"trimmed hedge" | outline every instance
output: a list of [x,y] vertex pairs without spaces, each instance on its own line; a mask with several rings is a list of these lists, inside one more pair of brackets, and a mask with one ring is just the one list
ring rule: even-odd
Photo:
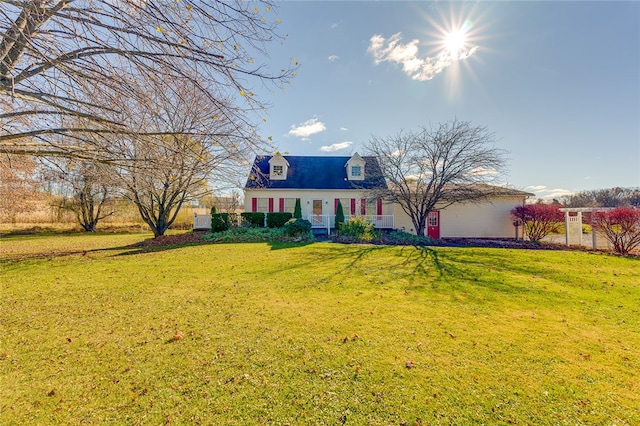
[[211,231],[212,233],[225,231],[230,229],[230,219],[228,213],[212,213],[211,222]]
[[265,227],[265,213],[259,212],[245,212],[241,213],[242,223],[243,226],[258,227]]
[[300,236],[308,234],[311,232],[312,226],[311,222],[307,220],[303,219],[296,218],[292,218],[284,224],[284,233],[289,236]]
[[292,219],[292,213],[288,212],[271,212],[266,214],[266,222],[268,228],[282,228],[288,220]]

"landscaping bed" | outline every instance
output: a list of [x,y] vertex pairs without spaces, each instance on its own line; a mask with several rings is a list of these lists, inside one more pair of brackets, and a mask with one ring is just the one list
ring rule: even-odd
[[[541,243],[524,240],[500,239],[458,238],[433,239],[414,237],[407,240],[402,240],[397,238],[393,238],[390,234],[382,234],[379,239],[372,241],[371,244],[384,245],[406,245],[429,246],[449,246],[458,247],[463,246],[497,248],[545,249],[561,250],[569,248],[564,245],[547,243]],[[149,246],[178,245],[192,243],[214,243],[220,241],[204,239],[205,235],[211,235],[206,231],[194,231],[180,234],[169,235],[148,239],[143,242],[144,245]],[[339,236],[331,235],[330,241],[346,244],[363,243],[356,238],[347,236]]]

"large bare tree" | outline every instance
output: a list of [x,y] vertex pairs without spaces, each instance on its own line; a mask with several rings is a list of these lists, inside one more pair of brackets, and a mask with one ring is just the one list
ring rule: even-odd
[[199,199],[209,190],[212,179],[217,183],[237,179],[237,168],[246,163],[249,155],[255,147],[253,138],[240,137],[245,131],[237,121],[233,121],[223,114],[222,100],[212,104],[196,87],[177,85],[175,81],[166,82],[154,80],[146,83],[144,88],[138,88],[146,93],[144,105],[133,101],[121,111],[127,114],[126,120],[136,124],[142,129],[147,129],[148,133],[138,132],[128,135],[120,135],[110,144],[114,156],[124,160],[113,164],[114,176],[119,187],[123,188],[125,197],[129,198],[137,207],[143,220],[150,226],[156,237],[163,235],[175,220],[184,203]]
[[388,189],[378,191],[377,196],[396,203],[408,214],[418,235],[424,235],[428,215],[435,207],[444,208],[454,203],[475,201],[484,198],[501,189],[487,184],[495,183],[505,167],[505,152],[493,146],[496,140],[495,134],[483,127],[475,126],[468,122],[453,120],[422,128],[416,132],[402,132],[394,136],[384,138],[374,137],[364,146],[369,155],[376,157],[383,177],[388,185]]
[[270,83],[278,84],[288,82],[297,64],[292,63],[273,73],[260,60],[266,56],[267,42],[281,39],[276,30],[279,22],[269,1],[215,0],[165,1],[129,0],[3,0],[0,6],[0,152],[41,155],[53,155],[105,160],[111,159],[103,143],[94,146],[95,139],[85,138],[87,134],[106,135],[104,139],[111,140],[110,134],[129,135],[136,131],[152,137],[157,130],[138,128],[118,118],[121,101],[144,103],[145,95],[133,82],[149,80],[174,81],[198,91],[199,95],[218,107],[218,114],[238,125],[226,127],[231,134],[240,129],[247,132],[240,137],[247,137],[258,117],[250,117],[247,111],[261,111],[265,105],[259,101],[257,86]]

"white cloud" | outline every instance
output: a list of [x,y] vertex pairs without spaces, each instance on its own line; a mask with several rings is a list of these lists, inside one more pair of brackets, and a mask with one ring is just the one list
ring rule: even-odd
[[299,137],[304,139],[314,134],[319,133],[327,129],[326,128],[325,124],[316,118],[313,118],[297,125],[291,125],[288,135]]
[[322,146],[318,149],[323,152],[332,152],[348,148],[352,145],[352,142],[348,141],[343,142],[330,145],[328,145]]
[[575,191],[570,190],[562,188],[549,188],[544,185],[533,185],[525,187],[525,190],[531,192],[535,193],[536,198],[540,198],[545,200],[558,199],[562,197],[571,195],[575,193]]
[[330,55],[328,58],[329,61],[332,62],[338,61],[340,58],[339,56],[335,55]]
[[374,57],[376,64],[384,62],[393,62],[402,65],[403,71],[413,79],[421,81],[431,80],[436,74],[441,72],[455,60],[460,60],[468,58],[478,50],[477,46],[469,48],[461,49],[454,55],[451,51],[446,50],[433,57],[426,56],[420,58],[418,45],[420,41],[415,39],[405,44],[401,42],[401,33],[396,33],[387,40],[382,36],[377,34],[371,37],[368,50]]
[[525,189],[528,191],[542,191],[546,190],[547,187],[544,185],[534,185],[530,186],[527,186]]
[[559,188],[554,188],[556,189],[551,189],[547,190],[545,195],[544,198],[548,199],[559,198],[565,196],[573,195],[576,192],[567,189]]
[[349,129],[345,127],[340,127],[340,131],[348,131]]
[[499,173],[496,169],[483,167],[477,167],[468,172],[469,175],[478,176],[495,175]]

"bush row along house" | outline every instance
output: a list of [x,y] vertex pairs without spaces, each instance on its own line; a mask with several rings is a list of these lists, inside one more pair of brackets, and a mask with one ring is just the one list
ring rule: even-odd
[[[303,217],[310,221],[314,229],[330,233],[335,227],[335,217],[339,201],[342,206],[346,221],[355,216],[361,216],[373,223],[376,229],[401,230],[415,234],[411,219],[399,205],[371,196],[375,189],[387,187],[375,158],[355,154],[351,156],[285,156],[278,153],[272,156],[256,156],[245,189],[245,212],[294,212],[296,199],[300,199]],[[428,217],[427,234],[433,238],[515,238],[515,231],[510,211],[535,194],[507,188],[501,188],[488,198],[474,202],[454,204],[443,209],[436,207]]]

